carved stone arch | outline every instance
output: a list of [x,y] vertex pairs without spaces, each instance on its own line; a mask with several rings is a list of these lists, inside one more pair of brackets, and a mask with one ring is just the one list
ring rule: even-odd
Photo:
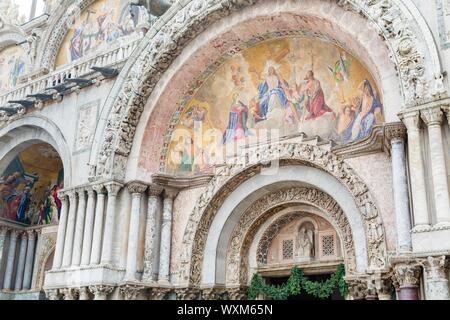
[[19,27],[10,25],[5,25],[0,31],[0,51],[7,47],[11,45],[15,45],[21,43],[25,40],[25,36],[23,31]]
[[[230,243],[227,250],[227,285],[248,285],[248,275],[249,251],[255,235],[258,230],[267,219],[275,213],[286,206],[298,204],[307,204],[320,210],[328,219],[336,229],[343,244],[343,253],[345,260],[346,271],[350,274],[355,273],[356,263],[354,242],[350,225],[342,209],[331,196],[320,190],[314,188],[304,187],[289,187],[269,194],[256,201],[243,215],[232,235],[233,242]],[[302,215],[297,212],[284,214],[280,219],[283,222],[279,225],[284,226],[294,219]],[[258,250],[260,254],[264,251],[269,249],[266,245],[270,239],[266,239],[263,244],[258,245]],[[271,233],[272,241],[276,234],[273,229],[269,227],[265,233]]]
[[58,153],[63,163],[64,171],[64,185],[67,187],[71,186],[72,172],[71,153],[65,138],[58,126],[46,117],[33,115],[20,118],[8,124],[0,130],[0,141],[2,145],[0,149],[0,172],[3,172],[16,155],[22,151],[27,147],[38,142],[44,142],[50,144]]
[[36,58],[36,66],[50,70],[54,70],[57,56],[63,41],[70,27],[69,22],[74,15],[77,15],[97,0],[78,0],[74,1],[64,0],[52,14],[48,23],[49,27],[45,31],[41,39],[37,50],[38,54]]
[[[108,119],[98,127],[91,155],[91,165],[95,166],[95,178],[112,177],[123,179],[127,160],[130,153],[136,129],[146,101],[156,86],[159,79],[188,43],[212,24],[235,12],[266,1],[262,0],[189,0],[175,3],[150,30],[136,52],[132,55],[111,92],[111,98],[106,100],[102,118]],[[399,0],[388,2],[380,0],[370,1],[340,0],[335,3],[349,11],[358,12],[369,21],[375,25],[390,51],[390,56],[397,68],[403,96],[403,105],[408,106],[430,101],[447,95],[443,82],[443,77],[436,46],[432,40],[431,32],[423,21],[411,0]]]
[[55,241],[50,238],[45,238],[46,244],[45,242],[44,247],[40,253],[39,260],[37,260],[36,264],[35,264],[38,269],[37,268],[36,277],[37,275],[36,286],[38,288],[43,288],[44,284],[45,276],[45,267],[49,261],[50,257],[55,254],[56,243],[54,243]]
[[261,172],[262,164],[279,161],[280,166],[286,166],[298,164],[315,168],[332,176],[350,193],[356,206],[360,217],[363,223],[370,269],[383,269],[386,265],[386,242],[384,229],[377,205],[367,186],[348,164],[330,152],[316,146],[301,144],[280,143],[257,147],[244,156],[234,159],[233,163],[222,167],[208,185],[200,197],[188,221],[183,239],[183,245],[181,261],[182,269],[188,274],[181,274],[180,282],[189,282],[194,285],[200,284],[202,271],[202,260],[209,231],[215,216],[227,197],[243,183]]

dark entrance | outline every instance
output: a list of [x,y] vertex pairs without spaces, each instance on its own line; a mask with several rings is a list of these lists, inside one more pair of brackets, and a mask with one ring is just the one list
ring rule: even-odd
[[[330,298],[326,299],[319,299],[313,296],[308,294],[303,290],[299,295],[295,296],[291,296],[288,300],[346,300],[340,293],[337,287],[335,291]],[[272,285],[282,285],[287,282],[289,277],[264,277],[266,283]],[[330,278],[331,274],[321,274],[319,275],[308,275],[307,277],[312,281],[323,282]]]

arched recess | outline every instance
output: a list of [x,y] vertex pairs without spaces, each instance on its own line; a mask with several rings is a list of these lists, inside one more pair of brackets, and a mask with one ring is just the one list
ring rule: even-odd
[[71,156],[66,140],[59,128],[51,121],[45,117],[37,116],[28,116],[19,119],[9,124],[0,130],[0,172],[3,172],[10,162],[22,151],[34,144],[42,142],[47,143],[53,147],[58,153],[63,163],[64,171],[64,186],[68,188],[71,184],[72,171]]
[[15,26],[8,26],[10,25],[6,26],[0,30],[0,51],[6,47],[10,46],[11,45],[15,45],[21,43],[26,40],[23,31],[19,28]]
[[[234,164],[225,166],[219,170],[200,197],[188,221],[183,239],[181,262],[183,272],[180,276],[180,283],[193,285],[210,284],[216,282],[217,255],[224,253],[218,251],[228,244],[231,230],[241,215],[253,201],[261,197],[263,192],[270,190],[272,185],[276,187],[294,183],[310,186],[332,196],[334,200],[343,210],[347,218],[355,240],[356,272],[362,272],[367,269],[379,270],[386,268],[386,242],[383,224],[375,201],[366,185],[348,164],[328,151],[315,146],[302,144],[277,144],[262,146],[249,151],[247,156],[234,159]],[[276,166],[268,171],[264,167],[268,162]],[[223,274],[223,270],[218,270],[217,274]]]
[[[226,254],[224,258],[222,249],[217,251],[216,262],[216,283],[221,284],[224,279],[227,286],[248,285],[250,269],[255,269],[256,256],[250,256],[250,248],[262,240],[256,236],[259,230],[264,230],[264,224],[269,221],[278,223],[278,227],[284,226],[274,219],[271,219],[275,217],[287,224],[290,220],[302,215],[292,209],[301,208],[302,212],[306,212],[323,218],[332,224],[342,240],[345,265],[348,275],[367,269],[367,263],[365,259],[367,255],[366,248],[360,245],[365,243],[365,238],[360,238],[363,234],[351,230],[357,228],[356,221],[350,221],[338,203],[327,193],[309,186],[297,186],[302,185],[299,181],[293,182],[297,178],[301,178],[305,173],[301,167],[291,168],[286,167],[281,170],[289,170],[290,174],[294,172],[299,175],[292,176],[290,181],[284,181],[283,184],[292,185],[288,187],[281,187],[276,191],[268,193],[253,203],[242,213],[240,218],[234,227],[224,226],[217,248],[226,245]],[[268,239],[264,239],[267,247],[271,239],[277,235],[277,230],[270,229],[265,231],[268,235]],[[225,235],[228,228],[233,229],[229,237]],[[207,277],[207,269],[204,265],[204,281]],[[264,187],[275,188],[275,184]],[[233,219],[230,219],[225,223],[229,224]],[[258,252],[265,249],[258,247]],[[228,238],[228,246],[224,241]],[[306,172],[312,169],[307,167]],[[222,278],[225,273],[227,278]],[[352,219],[350,212],[348,216]],[[226,261],[224,266],[222,261]],[[355,233],[355,239],[352,238]]]
[[[128,158],[133,148],[140,149],[140,143],[132,143],[137,129],[141,137],[143,128],[137,128],[144,106],[147,101],[158,101],[158,92],[165,84],[160,82],[161,76],[171,67],[183,59],[184,50],[192,44],[201,43],[207,35],[201,33],[208,29],[223,28],[233,25],[241,20],[250,19],[256,15],[264,15],[272,16],[285,12],[299,12],[312,15],[325,15],[339,20],[341,26],[355,29],[362,30],[353,40],[358,41],[370,57],[373,48],[388,47],[388,52],[371,58],[375,61],[380,58],[383,62],[373,65],[374,73],[384,66],[384,61],[389,56],[393,61],[388,74],[392,75],[392,70],[399,70],[399,76],[395,77],[394,84],[378,75],[382,87],[391,89],[396,86],[401,93],[397,106],[408,106],[432,100],[446,94],[442,81],[442,74],[437,52],[431,33],[417,11],[409,8],[415,8],[411,0],[394,1],[387,6],[382,2],[338,1],[337,3],[320,0],[310,0],[301,2],[253,0],[241,1],[226,0],[192,1],[176,2],[158,22],[154,25],[124,68],[103,108],[101,119],[105,119],[97,128],[91,155],[91,164],[96,166],[96,177],[107,177],[124,178]],[[137,163],[139,160],[134,149],[131,159]],[[372,38],[371,33],[379,33],[382,37]],[[155,110],[151,108],[145,112],[150,113]],[[385,46],[379,44],[380,38]],[[369,30],[368,25],[375,26]],[[261,7],[266,10],[258,11]],[[354,21],[354,25],[347,22]],[[163,109],[171,106],[165,105]]]

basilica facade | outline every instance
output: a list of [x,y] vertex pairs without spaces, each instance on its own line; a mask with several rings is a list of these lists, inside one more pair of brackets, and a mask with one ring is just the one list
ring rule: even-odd
[[296,266],[310,279],[324,280],[343,265],[348,292],[332,295],[332,299],[365,300],[449,300],[450,212],[450,0],[391,0],[74,0],[44,1],[43,14],[23,20],[13,0],[0,1],[0,299],[101,300],[186,300],[248,299],[252,280],[257,274],[267,284],[284,284]]

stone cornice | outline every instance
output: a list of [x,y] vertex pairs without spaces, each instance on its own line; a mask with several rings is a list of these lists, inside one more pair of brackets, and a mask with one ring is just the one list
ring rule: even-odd
[[194,188],[204,186],[208,184],[213,177],[213,175],[205,175],[189,177],[184,177],[159,173],[152,175],[152,181],[157,184],[163,187],[167,187],[179,189]]
[[334,154],[344,159],[357,157],[361,156],[385,151],[387,149],[386,146],[384,136],[384,125],[377,125],[372,128],[369,136],[362,140],[351,143],[341,146],[337,146],[331,149]]

